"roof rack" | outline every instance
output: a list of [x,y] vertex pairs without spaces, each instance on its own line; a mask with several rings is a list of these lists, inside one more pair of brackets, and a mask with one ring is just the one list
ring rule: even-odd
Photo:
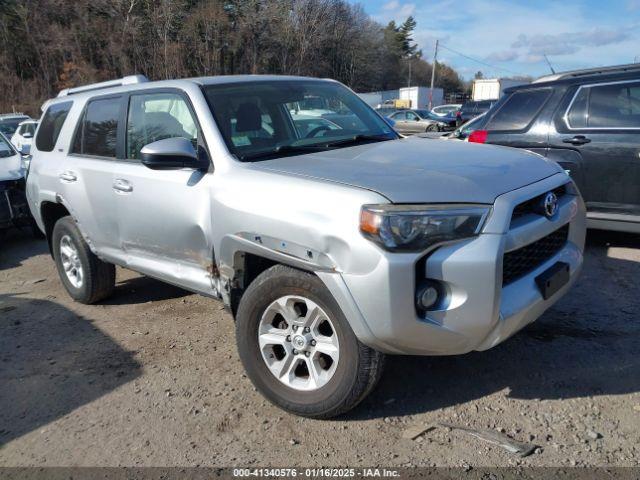
[[531,83],[539,83],[546,82],[591,75],[611,73],[622,73],[624,72],[640,70],[640,63],[633,63],[635,64],[615,65],[617,66],[600,67],[562,72],[555,74],[540,77]]
[[120,79],[91,84],[78,87],[64,89],[59,92],[58,97],[62,97],[78,93],[115,87],[127,85],[138,84],[148,82],[148,79],[143,75],[133,75],[129,76],[126,76]]

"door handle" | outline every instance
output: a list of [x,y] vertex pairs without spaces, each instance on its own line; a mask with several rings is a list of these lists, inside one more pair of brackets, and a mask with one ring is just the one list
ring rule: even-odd
[[116,192],[123,193],[129,193],[133,191],[133,186],[127,180],[121,179],[116,179],[113,184],[113,188]]
[[588,138],[582,135],[577,135],[571,138],[566,138],[561,141],[564,143],[566,143],[574,145],[581,145],[586,144],[591,142],[592,141]]
[[71,183],[77,181],[77,176],[74,172],[70,171],[65,171],[59,175],[59,179],[64,182],[69,183]]

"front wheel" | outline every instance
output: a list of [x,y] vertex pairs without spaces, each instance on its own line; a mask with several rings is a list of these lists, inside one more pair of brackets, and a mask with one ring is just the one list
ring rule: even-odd
[[434,124],[432,124],[428,126],[427,125],[426,132],[437,132],[438,130],[438,126]]
[[115,266],[99,259],[89,248],[72,217],[66,216],[57,221],[52,232],[52,243],[53,253],[60,279],[71,297],[80,303],[91,304],[106,298],[113,292],[115,284]]
[[316,275],[278,265],[263,272],[249,287],[242,297],[236,318],[236,333],[239,354],[249,377],[258,390],[273,403],[294,414],[315,418],[330,418],[346,412],[361,402],[374,387],[381,376],[384,356],[359,342],[334,299]]

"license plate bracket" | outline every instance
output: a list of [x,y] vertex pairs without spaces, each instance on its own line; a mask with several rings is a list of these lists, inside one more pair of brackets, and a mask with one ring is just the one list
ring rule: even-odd
[[547,300],[561,289],[565,285],[568,283],[570,276],[570,265],[564,262],[557,262],[534,279],[544,299]]

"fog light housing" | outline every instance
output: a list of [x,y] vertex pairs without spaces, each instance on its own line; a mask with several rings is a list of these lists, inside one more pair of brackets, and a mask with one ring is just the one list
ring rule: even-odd
[[416,308],[420,311],[427,311],[431,309],[440,302],[440,290],[437,283],[428,281],[423,283],[417,288],[416,295]]

